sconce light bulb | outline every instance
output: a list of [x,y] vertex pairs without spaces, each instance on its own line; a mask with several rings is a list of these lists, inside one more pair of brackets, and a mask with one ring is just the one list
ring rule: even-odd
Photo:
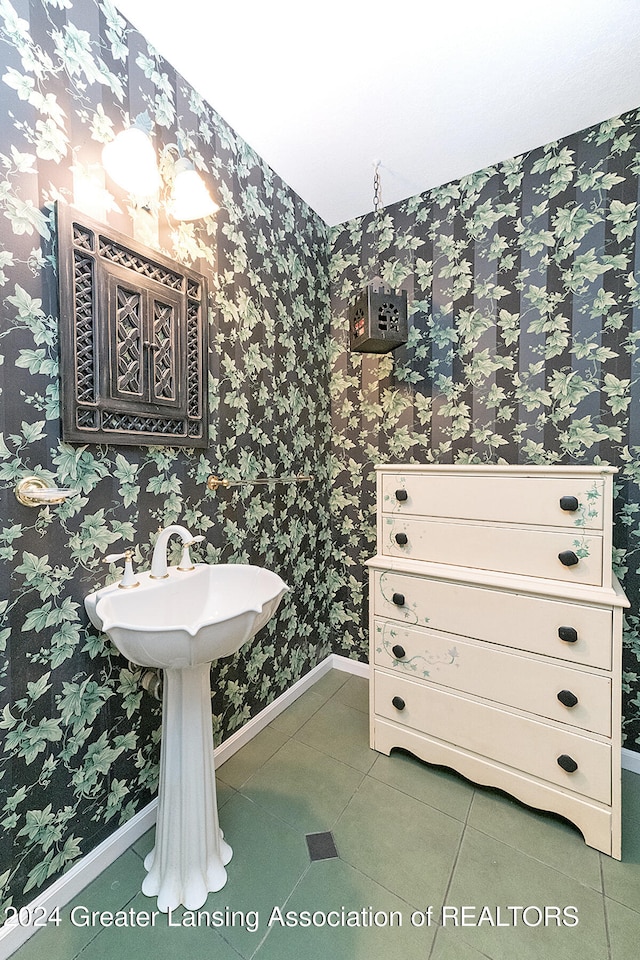
[[170,215],[176,220],[187,221],[197,220],[214,214],[220,209],[211,196],[200,174],[196,171],[192,162],[186,158],[180,158],[175,165],[175,175],[169,208]]
[[104,146],[102,156],[103,164],[110,177],[121,187],[136,196],[149,197],[155,195],[160,187],[160,178],[155,151],[149,136],[138,127],[132,126],[118,133],[114,140]]

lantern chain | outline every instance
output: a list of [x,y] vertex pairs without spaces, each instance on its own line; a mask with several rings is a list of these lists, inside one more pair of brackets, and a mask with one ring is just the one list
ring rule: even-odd
[[[374,161],[373,192],[373,202],[375,223],[379,242],[382,230],[382,205],[381,182],[379,169],[380,165],[380,161]],[[382,277],[382,260],[381,255],[380,244],[378,241],[378,269],[380,277]]]
[[381,187],[381,182],[379,170],[380,163],[377,160],[374,164],[374,176],[373,181],[374,193],[373,197],[374,207],[374,213],[379,214],[382,208]]

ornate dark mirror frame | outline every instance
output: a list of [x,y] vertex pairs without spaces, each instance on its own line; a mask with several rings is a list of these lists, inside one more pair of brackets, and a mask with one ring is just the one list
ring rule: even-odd
[[60,358],[62,434],[66,442],[207,447],[208,323],[208,286],[206,277],[63,204],[57,203],[58,272],[60,308]]

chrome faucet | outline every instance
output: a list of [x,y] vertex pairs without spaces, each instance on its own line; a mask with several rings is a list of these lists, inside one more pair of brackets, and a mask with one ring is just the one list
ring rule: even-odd
[[204,536],[193,536],[188,529],[181,525],[173,524],[161,530],[158,535],[153,551],[150,575],[151,579],[163,579],[168,577],[167,556],[168,541],[174,533],[181,537],[183,548],[181,561],[177,569],[182,570],[189,570],[193,569],[189,554],[189,546],[204,540]]

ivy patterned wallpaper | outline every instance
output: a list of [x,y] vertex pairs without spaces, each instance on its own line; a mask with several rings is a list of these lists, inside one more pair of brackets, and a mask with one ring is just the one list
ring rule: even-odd
[[[140,688],[140,675],[87,622],[82,597],[117,572],[103,565],[102,556],[135,542],[139,569],[147,567],[157,527],[178,521],[208,538],[199,560],[261,563],[279,572],[291,588],[276,617],[252,644],[214,666],[212,707],[216,739],[220,741],[330,653],[330,517],[327,497],[330,441],[327,228],[119,15],[110,0],[0,0],[0,231],[0,390],[0,919],[7,904],[22,905],[153,798],[157,784],[161,706]],[[67,202],[213,277],[210,317],[210,439],[207,451],[66,444],[61,441],[58,398],[57,313],[53,205]],[[158,203],[137,211],[105,176],[100,163],[102,145],[140,113],[152,133],[165,179],[170,179],[178,144],[194,160],[223,209],[217,216],[196,224],[168,224]],[[12,492],[17,478],[35,472],[83,493],[60,507],[32,509],[19,505]],[[234,479],[307,472],[318,479],[312,484],[205,491],[209,472]]]
[[[629,114],[330,231],[117,12],[109,0],[0,0],[0,224],[0,581],[0,910],[27,902],[153,797],[158,773],[159,704],[140,688],[140,671],[133,670],[86,621],[83,596],[116,570],[103,567],[101,556],[131,542],[138,544],[138,566],[147,567],[157,526],[179,521],[208,538],[201,559],[258,562],[277,570],[292,587],[273,622],[245,650],[214,667],[212,707],[217,741],[223,739],[332,651],[367,660],[366,576],[362,564],[375,548],[373,464],[380,461],[553,463],[608,462],[620,467],[616,503],[616,565],[632,603],[625,639],[626,746],[640,749],[638,550],[640,499],[637,256],[640,114]],[[55,201],[77,205],[86,213],[211,275],[210,444],[204,453],[156,447],[78,446],[61,442],[59,420],[54,211]],[[178,145],[195,161],[223,209],[197,226],[168,223],[158,202],[138,210],[103,174],[100,149],[125,123],[141,114],[153,136],[165,181],[169,182]],[[349,353],[346,309],[362,285],[377,275],[408,292],[411,315],[410,343],[386,358]],[[17,478],[38,469],[57,483],[81,487],[82,495],[61,507],[32,510],[18,505],[12,492]],[[308,472],[317,479],[311,485],[236,488],[209,495],[204,486],[209,472],[233,478]]]
[[[624,732],[628,749],[640,750],[640,366],[640,310],[638,220],[640,160],[640,113],[633,112],[384,209],[379,215],[356,219],[332,230],[332,284],[334,327],[332,392],[334,545],[341,629],[336,651],[367,659],[367,577],[363,562],[375,552],[375,489],[373,465],[377,462],[557,464],[608,463],[618,467],[615,507],[615,565],[632,605],[627,617],[624,660],[625,678]],[[410,316],[409,344],[382,358],[349,352],[347,310],[359,289],[376,277],[407,290]]]

